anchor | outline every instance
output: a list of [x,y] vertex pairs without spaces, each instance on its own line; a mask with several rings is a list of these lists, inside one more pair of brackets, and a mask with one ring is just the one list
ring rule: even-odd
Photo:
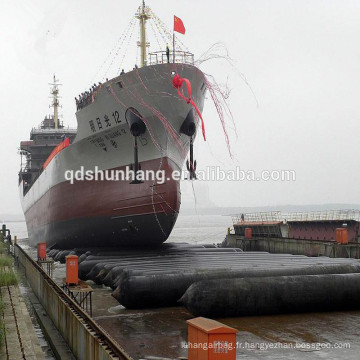
[[186,162],[187,170],[189,171],[190,175],[190,180],[196,179],[196,170],[197,162],[193,160],[193,139],[191,135],[190,140],[190,162],[188,159]]
[[146,126],[142,119],[142,117],[136,109],[132,108],[128,108],[125,114],[126,121],[127,121],[131,133],[134,137],[134,166],[132,166],[132,170],[134,170],[134,180],[129,183],[132,184],[140,184],[144,182],[136,178],[139,170],[141,170],[141,166],[138,159],[138,149],[137,140],[138,136],[143,135],[146,130]]
[[130,184],[140,184],[144,182],[142,181],[137,179],[137,175],[139,170],[141,170],[141,166],[138,160],[138,152],[137,137],[139,136],[134,136],[134,168],[133,168],[135,176],[133,181],[130,182]]
[[187,170],[189,171],[190,175],[190,180],[196,179],[196,159],[194,162],[193,157],[193,135],[195,134],[196,130],[196,126],[194,114],[193,110],[191,109],[187,115],[185,119],[180,128],[180,133],[182,133],[190,137],[190,162],[188,159],[186,162]]

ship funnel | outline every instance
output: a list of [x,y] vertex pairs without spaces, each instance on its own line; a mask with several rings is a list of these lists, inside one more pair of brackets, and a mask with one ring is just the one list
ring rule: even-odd
[[191,109],[188,114],[181,126],[180,128],[180,132],[188,136],[193,136],[196,130],[195,118],[194,117],[193,109]]
[[128,108],[126,111],[125,116],[127,122],[130,129],[131,134],[136,137],[141,135],[145,133],[146,129],[146,126],[142,119],[142,117],[136,109],[132,108]]

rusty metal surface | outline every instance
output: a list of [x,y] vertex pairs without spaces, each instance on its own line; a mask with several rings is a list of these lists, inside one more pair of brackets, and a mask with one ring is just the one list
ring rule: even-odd
[[321,259],[320,257],[338,258],[339,259],[344,258],[344,260],[349,258],[360,259],[360,243],[350,243],[346,245],[330,242],[302,239],[254,237],[249,239],[235,235],[226,235],[226,244],[230,247],[238,247],[245,252],[249,252],[266,251],[273,254],[282,254],[305,255],[311,258]]
[[36,262],[17,245],[15,245],[15,258],[24,266],[25,270],[26,276],[34,292],[39,299],[51,319],[68,344],[77,359],[90,360],[123,359],[132,359],[128,353],[122,348],[85,312],[56,284]]

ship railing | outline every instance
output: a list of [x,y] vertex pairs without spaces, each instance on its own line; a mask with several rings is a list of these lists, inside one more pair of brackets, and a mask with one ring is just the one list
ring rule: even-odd
[[28,192],[35,182],[38,179],[42,172],[42,169],[33,169],[26,167],[22,168],[21,167],[19,174],[19,185],[23,180],[23,179],[26,174],[31,174],[31,182],[29,183],[23,183],[23,193],[24,195]]
[[246,213],[231,215],[232,219],[233,225],[237,225],[243,223],[257,223],[257,224],[273,222],[281,222],[282,220],[280,211],[272,211],[270,212],[262,212],[250,213]]
[[194,54],[184,51],[176,51],[174,56],[174,52],[170,52],[169,56],[169,60],[168,62],[166,51],[156,51],[158,52],[153,52],[149,53],[149,56],[147,65],[153,65],[169,63],[178,63],[194,65]]
[[344,210],[331,210],[321,211],[303,212],[299,212],[284,214],[284,218],[288,221],[295,221],[299,222],[314,221],[360,221],[360,210],[352,209],[348,209]]
[[32,140],[28,140],[30,141],[21,141],[21,146],[29,146],[34,144],[34,141]]
[[24,165],[20,167],[20,172],[26,173],[30,173],[30,172],[34,173],[40,170],[38,169],[31,169],[28,165]]
[[232,219],[233,225],[238,225],[242,223],[257,223],[257,224],[273,222],[281,222],[285,223],[290,222],[299,222],[322,221],[356,221],[360,222],[360,210],[354,209],[347,209],[345,210],[331,210],[321,211],[301,212],[281,213],[280,211],[266,212],[246,213],[231,215]]
[[[19,175],[23,176],[27,174],[31,174],[32,180],[37,179],[40,175],[42,171],[40,170],[42,169],[32,169],[26,166],[23,166],[20,168]],[[33,180],[32,183],[34,182]]]
[[77,133],[77,129],[68,127],[66,128],[57,128],[59,129],[53,128],[46,128],[48,129],[37,128],[33,127],[31,131],[31,134],[51,134],[56,133],[61,134],[68,133],[75,134]]

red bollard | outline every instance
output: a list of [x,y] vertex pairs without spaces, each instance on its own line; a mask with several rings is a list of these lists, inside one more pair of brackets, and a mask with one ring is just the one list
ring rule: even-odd
[[236,336],[237,330],[221,323],[213,320],[201,317],[187,320],[188,326],[188,360],[198,360],[202,359],[217,360],[236,360]]
[[348,244],[348,229],[346,228],[337,228],[336,231],[336,242],[339,244]]
[[247,239],[251,239],[252,237],[252,228],[245,228],[245,238]]
[[78,277],[78,256],[74,255],[69,255],[67,256],[66,257],[66,284],[69,285],[78,285],[79,282]]
[[37,248],[37,253],[38,261],[42,260],[46,260],[46,243],[44,242],[40,242],[42,243],[38,243]]

